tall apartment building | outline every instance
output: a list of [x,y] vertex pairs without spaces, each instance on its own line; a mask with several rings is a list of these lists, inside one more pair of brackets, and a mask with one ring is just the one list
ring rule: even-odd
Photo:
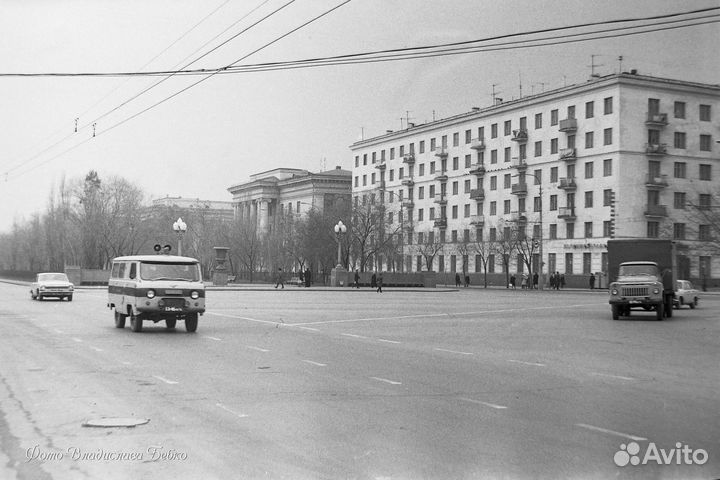
[[[469,241],[500,239],[510,229],[520,229],[543,246],[544,272],[558,271],[567,275],[606,271],[608,238],[672,238],[678,241],[681,258],[680,278],[720,278],[720,258],[713,258],[707,247],[718,239],[696,214],[698,207],[717,210],[720,193],[720,165],[716,140],[720,137],[720,86],[645,76],[633,71],[604,77],[480,109],[398,131],[360,141],[350,146],[354,156],[353,199],[356,205],[382,203],[389,222],[404,230],[403,265],[406,270],[426,269],[417,247],[432,238],[445,243],[432,264],[434,271],[481,271],[481,258],[461,246]],[[506,267],[494,257],[488,271],[527,272],[516,251]],[[533,249],[531,263],[537,272],[540,251]]]

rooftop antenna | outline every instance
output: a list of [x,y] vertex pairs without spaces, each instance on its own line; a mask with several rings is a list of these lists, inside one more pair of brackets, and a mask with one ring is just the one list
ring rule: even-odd
[[599,78],[600,76],[599,74],[595,73],[595,69],[596,67],[605,66],[602,64],[595,64],[594,58],[600,56],[600,55],[595,54],[591,54],[591,65],[589,66],[591,69],[591,73],[590,77],[593,78]]
[[495,105],[497,100],[496,101],[497,97],[496,94],[502,92],[496,92],[495,89],[496,86],[499,86],[499,84],[492,84],[492,105]]
[[521,100],[522,96],[522,83],[521,72],[519,72],[519,97]]
[[407,129],[415,125],[409,120],[413,119],[413,117],[410,117],[410,111],[406,111],[406,121]]
[[531,85],[531,90],[534,95],[534,86],[536,85],[540,85],[542,89],[540,93],[544,93],[544,91],[546,83],[544,82],[536,82],[532,84]]
[[623,56],[621,55],[619,56],[618,57],[619,69],[618,73],[622,74],[622,66]]

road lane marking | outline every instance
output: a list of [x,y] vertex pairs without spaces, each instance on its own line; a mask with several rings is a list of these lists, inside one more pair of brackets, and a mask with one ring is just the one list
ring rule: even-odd
[[[310,331],[318,332],[322,331],[321,330],[314,328],[302,326],[298,326],[297,328]],[[290,326],[292,326],[291,324]]]
[[64,334],[64,331],[58,329],[54,329],[55,332],[60,334]]
[[216,403],[216,406],[240,418],[245,418],[249,415],[236,412],[233,410],[226,407],[220,403]]
[[339,335],[355,338],[367,339],[368,337],[360,335],[347,333],[342,333]]
[[224,317],[231,318],[239,319],[248,321],[260,323],[269,324],[277,326],[285,323],[283,322],[271,321],[252,318],[235,315],[225,314],[214,312],[210,312],[206,311],[205,315],[207,314]]
[[472,403],[483,405],[491,408],[498,409],[507,409],[507,406],[500,405],[481,401],[469,398],[464,397],[460,397],[459,400]]
[[518,360],[514,360],[510,359],[512,360],[508,360],[508,362],[516,363],[526,365],[532,366],[545,367],[546,365],[542,363],[530,362],[522,361]]
[[177,381],[169,380],[164,378],[164,377],[154,375],[153,377],[162,381],[167,384],[171,384],[171,385],[180,383]]
[[370,378],[375,380],[393,385],[402,385],[402,382],[395,381],[379,377],[370,377]]
[[93,346],[89,347],[97,352],[100,352],[105,351],[103,349]]
[[636,379],[635,378],[623,376],[608,374],[601,373],[597,372],[591,372],[591,375],[595,376],[599,376],[612,378],[624,380],[629,381],[633,381]]
[[203,338],[212,339],[210,340],[218,341],[222,341],[221,339],[216,337],[210,336],[206,336],[208,335],[204,336],[203,337]]
[[377,340],[380,342],[382,342],[395,344],[399,344],[402,342],[398,341],[384,339],[381,338]]
[[301,360],[304,362],[317,366],[324,367],[328,365],[326,364],[317,362],[309,360]]
[[83,340],[79,338],[75,337],[72,337],[72,340],[79,343],[83,342]]
[[464,355],[474,355],[474,353],[470,352],[466,352],[453,350],[441,348],[434,348],[435,351],[438,351],[452,353]]
[[258,347],[250,346],[245,346],[248,348],[256,351],[265,352],[269,352],[269,350]]
[[125,365],[129,366],[133,364],[130,362],[124,361],[120,362],[124,365]]
[[583,428],[608,434],[622,437],[630,439],[636,441],[645,441],[648,439],[646,438],[632,435],[624,433],[595,426],[581,423],[577,423],[576,426]]

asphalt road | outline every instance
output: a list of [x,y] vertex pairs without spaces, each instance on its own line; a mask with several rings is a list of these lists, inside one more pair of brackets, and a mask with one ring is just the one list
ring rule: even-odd
[[[471,289],[415,292],[327,291],[311,289],[208,291],[208,308],[195,334],[146,323],[143,333],[115,329],[104,290],[78,290],[73,302],[31,301],[25,287],[0,283],[0,448],[0,478],[9,479],[367,479],[582,478],[720,478],[720,320],[720,296],[704,296],[699,309],[675,311],[675,317],[657,323],[653,312],[633,314],[631,319],[612,322],[605,292],[542,292]],[[102,419],[150,421],[132,428],[82,426],[86,421]]]

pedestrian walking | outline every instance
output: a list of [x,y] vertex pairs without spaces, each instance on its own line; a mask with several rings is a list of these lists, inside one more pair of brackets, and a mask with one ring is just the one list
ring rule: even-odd
[[555,287],[556,281],[556,277],[554,272],[552,272],[550,276],[549,281],[550,289],[554,289]]
[[527,274],[524,273],[522,276],[521,283],[521,289],[526,289],[528,286],[528,278]]
[[512,289],[516,289],[516,278],[515,274],[511,274],[510,279],[509,287]]
[[278,268],[278,269],[275,288],[276,288],[276,290],[279,285],[284,289],[284,278],[282,268]]
[[358,290],[359,288],[359,282],[360,278],[359,271],[357,268],[355,271],[354,278],[355,286]]
[[381,271],[377,278],[377,291],[378,293],[382,293],[383,280],[383,276]]
[[560,277],[560,288],[564,288],[565,286],[565,278],[564,274],[561,274]]
[[594,290],[595,281],[596,279],[594,273],[592,273],[590,274],[589,283],[591,291],[593,288]]
[[537,272],[533,274],[533,289],[538,289],[539,276]]
[[470,276],[467,274],[466,273],[464,278],[465,282],[465,285],[464,283],[465,288],[469,287],[470,283]]
[[312,274],[310,269],[308,267],[305,271],[304,277],[305,287],[308,288],[311,286]]
[[559,272],[557,270],[555,273],[555,289],[558,290],[560,289],[561,277]]
[[459,273],[456,273],[455,278],[455,285],[456,287],[460,287],[461,283],[460,277]]
[[371,285],[370,283],[371,288],[376,288],[377,286],[377,275],[374,271],[371,277]]

